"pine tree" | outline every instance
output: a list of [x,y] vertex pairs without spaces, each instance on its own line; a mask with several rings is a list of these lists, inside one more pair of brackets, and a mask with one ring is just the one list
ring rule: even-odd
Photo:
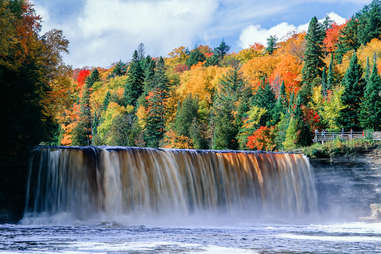
[[267,46],[266,50],[270,55],[273,54],[274,50],[275,50],[277,41],[277,37],[272,35],[267,39]]
[[99,71],[95,68],[89,76],[86,81],[88,83],[89,87],[93,87],[91,86],[96,82],[100,80]]
[[106,111],[111,99],[111,95],[109,91],[108,91],[103,102],[103,111]]
[[120,61],[116,63],[111,74],[107,77],[110,78],[118,76],[121,76],[126,74],[126,65],[121,61]]
[[124,105],[131,105],[136,106],[137,101],[140,95],[142,94],[143,90],[143,85],[144,75],[140,62],[138,58],[138,53],[135,49],[132,60],[129,66],[128,72],[128,76],[124,92]]
[[364,78],[366,85],[368,81],[369,83],[370,75],[370,68],[369,57],[367,57],[365,72],[365,74]]
[[207,58],[203,55],[197,47],[196,49],[192,50],[187,60],[186,59],[186,64],[189,68],[194,65],[200,62],[204,62],[206,59]]
[[364,95],[364,99],[361,104],[360,119],[361,126],[365,129],[369,129],[378,130],[381,128],[381,79],[377,72],[376,56],[374,62],[372,73],[366,84]]
[[360,41],[364,45],[369,42],[374,38],[379,38],[381,31],[381,0],[373,0],[370,4],[364,7],[357,15],[359,22],[358,36]]
[[272,122],[273,124],[277,124],[281,119],[282,115],[286,114],[287,108],[287,97],[285,91],[285,85],[283,80],[280,90],[279,95],[276,101],[273,112],[272,113]]
[[323,41],[325,34],[324,28],[318,21],[316,17],[314,17],[310,20],[308,31],[306,37],[306,47],[304,57],[304,65],[302,71],[302,76],[304,85],[310,85],[316,77],[321,77],[322,69],[325,65],[323,61],[324,54],[323,47]]
[[336,84],[337,80],[337,75],[335,71],[334,65],[334,61],[333,54],[331,54],[331,57],[329,66],[327,76],[326,85],[326,89],[331,91]]
[[223,39],[222,41],[219,45],[219,46],[214,49],[214,53],[221,61],[230,49],[230,45],[229,47],[224,41]]
[[80,116],[80,120],[76,127],[74,128],[73,133],[72,140],[72,144],[76,146],[87,146],[91,144],[91,136],[92,130],[91,132],[92,122],[91,118],[90,101],[90,93],[88,84],[86,83],[83,89],[83,95],[81,99]]
[[359,27],[358,18],[354,16],[350,19],[346,25],[341,31],[338,39],[337,48],[335,52],[335,56],[338,63],[341,63],[342,61],[343,56],[349,51],[353,50],[357,50],[361,45],[361,43],[358,37],[358,31]]
[[238,128],[236,120],[234,114],[237,110],[235,101],[236,102],[239,100],[241,92],[244,87],[244,83],[241,75],[236,68],[223,76],[219,83],[219,89],[217,94],[213,103],[213,112],[214,110],[213,119],[214,128],[213,135],[213,143],[212,145],[213,149],[237,149],[238,145],[236,137],[238,133]]
[[205,62],[204,66],[208,67],[209,66],[215,66],[219,65],[220,60],[216,54],[214,54],[205,60],[207,61]]
[[266,109],[267,111],[266,113],[261,120],[261,125],[272,125],[271,121],[275,106],[276,102],[275,94],[274,93],[270,85],[267,81],[263,80],[262,79],[262,83],[259,87],[256,93],[252,98],[251,105]]
[[197,119],[198,109],[198,101],[197,99],[193,99],[191,95],[190,95],[186,97],[182,103],[178,105],[178,109],[176,115],[175,124],[175,128],[176,132],[178,135],[190,137],[190,128],[194,119]]
[[322,88],[322,94],[324,97],[327,96],[327,89],[328,91],[327,85],[328,87],[327,82],[327,69],[325,66],[322,73],[322,80],[321,78]]
[[359,111],[361,100],[363,96],[364,84],[362,77],[362,69],[358,62],[357,56],[355,52],[354,52],[351,59],[350,64],[346,72],[343,80],[344,92],[341,99],[343,104],[346,108],[340,111],[338,122],[341,126],[343,128],[347,130],[351,129],[358,130],[360,126],[359,121]]
[[144,132],[144,139],[147,146],[152,147],[158,147],[160,144],[160,142],[163,137],[165,129],[165,120],[166,111],[165,104],[167,97],[168,99],[169,82],[165,72],[165,65],[164,61],[161,56],[156,66],[153,78],[152,76],[154,87],[148,92],[147,109],[147,113],[146,126]]

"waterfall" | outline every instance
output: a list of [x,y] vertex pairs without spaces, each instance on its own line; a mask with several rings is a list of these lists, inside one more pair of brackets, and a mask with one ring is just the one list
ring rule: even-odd
[[189,215],[204,211],[224,213],[243,212],[258,216],[265,214],[277,214],[298,216],[316,211],[316,194],[312,172],[308,160],[301,154],[231,151],[187,150],[116,147],[39,147],[35,149],[31,164],[27,189],[25,216],[33,217],[42,213],[52,215],[62,212],[67,212],[78,218],[84,218],[99,213],[112,215],[135,214],[147,213],[152,214],[175,214]]

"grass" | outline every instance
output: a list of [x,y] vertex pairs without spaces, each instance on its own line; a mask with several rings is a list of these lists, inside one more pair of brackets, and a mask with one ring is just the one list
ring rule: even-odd
[[332,141],[324,143],[325,144],[316,143],[308,147],[301,148],[301,150],[304,154],[310,158],[332,158],[336,156],[351,156],[371,150],[376,148],[381,149],[381,145],[380,141],[374,141],[370,139],[354,139],[350,141],[343,141],[339,139]]

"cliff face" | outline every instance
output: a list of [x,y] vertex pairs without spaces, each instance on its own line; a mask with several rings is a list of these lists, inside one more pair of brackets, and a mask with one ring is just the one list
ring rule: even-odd
[[371,213],[370,205],[381,203],[381,149],[374,149],[351,157],[336,157],[332,159],[314,159],[310,160],[311,164],[314,168],[319,208],[320,213],[326,215],[330,218],[348,220],[369,216]]

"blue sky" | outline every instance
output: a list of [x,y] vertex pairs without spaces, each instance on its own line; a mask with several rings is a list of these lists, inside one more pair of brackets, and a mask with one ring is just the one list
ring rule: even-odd
[[316,16],[321,19],[328,15],[340,24],[350,17],[371,0],[270,0],[134,0],[31,0],[37,12],[43,19],[43,32],[54,28],[63,30],[65,35],[70,41],[70,54],[64,56],[64,61],[74,67],[91,66],[98,66],[107,67],[118,60],[129,61],[133,51],[141,41],[145,44],[146,53],[154,56],[167,55],[174,47],[183,46],[191,48],[200,44],[206,44],[215,48],[223,38],[230,46],[232,51],[237,51],[256,42],[264,43],[269,35],[275,35],[279,38],[285,39],[293,31],[303,31],[311,17]]

